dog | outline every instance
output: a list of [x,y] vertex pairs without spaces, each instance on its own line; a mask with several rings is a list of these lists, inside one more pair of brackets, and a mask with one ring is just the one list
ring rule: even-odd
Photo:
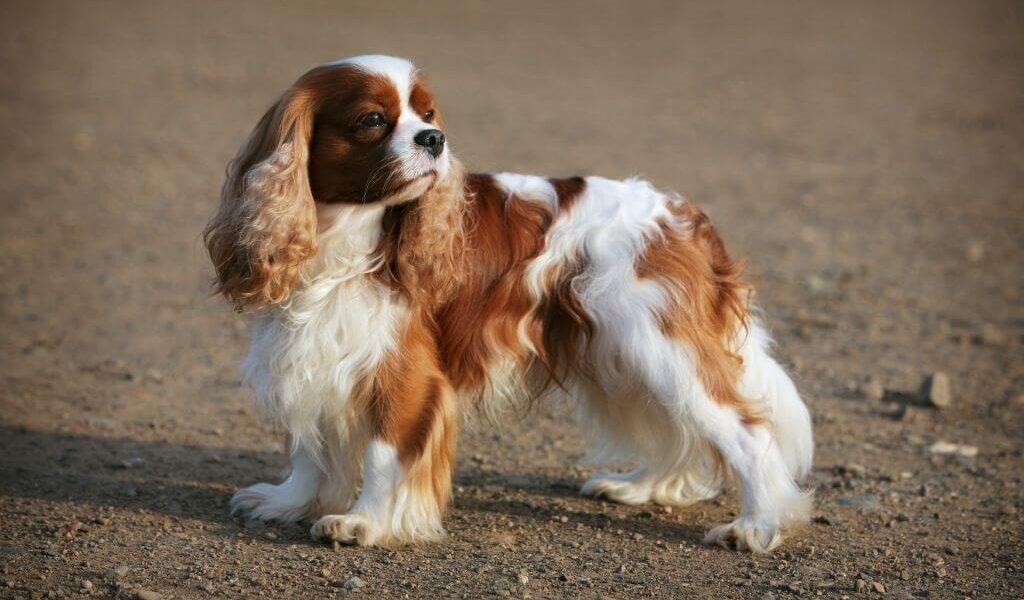
[[218,209],[203,235],[216,272],[215,289],[239,311],[250,310],[257,320],[243,375],[262,414],[289,436],[291,472],[281,484],[261,483],[235,493],[231,510],[256,520],[311,521],[313,538],[365,545],[392,546],[443,539],[442,517],[450,498],[453,457],[462,416],[477,410],[502,420],[505,408],[563,393],[579,404],[595,457],[635,462],[633,472],[595,474],[582,485],[582,493],[628,504],[686,505],[717,496],[728,483],[739,486],[743,506],[735,521],[711,529],[705,540],[763,553],[777,547],[785,530],[806,521],[812,496],[799,485],[811,468],[813,445],[810,415],[790,377],[769,354],[771,341],[753,303],[753,293],[705,213],[680,197],[638,179],[619,181],[596,177],[551,178],[516,174],[469,174],[451,152],[436,101],[421,72],[408,60],[373,54],[320,65],[301,76],[261,118],[228,167]]

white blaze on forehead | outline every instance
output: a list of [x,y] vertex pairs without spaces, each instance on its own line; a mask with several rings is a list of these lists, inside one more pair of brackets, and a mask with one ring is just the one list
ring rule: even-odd
[[399,96],[403,115],[407,112],[414,73],[416,68],[412,62],[406,59],[383,55],[365,55],[343,59],[329,63],[330,66],[351,65],[367,72],[383,75],[389,78],[395,85]]

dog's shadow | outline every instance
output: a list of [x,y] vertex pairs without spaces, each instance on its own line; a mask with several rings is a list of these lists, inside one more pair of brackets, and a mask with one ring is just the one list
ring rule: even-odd
[[654,505],[627,506],[603,500],[580,496],[580,481],[532,475],[528,476],[513,475],[503,477],[505,486],[487,485],[485,490],[473,489],[481,479],[474,471],[459,473],[457,481],[464,489],[464,493],[455,495],[454,504],[456,511],[464,516],[486,519],[491,515],[499,514],[521,523],[529,520],[537,528],[582,529],[581,538],[587,539],[596,531],[602,531],[615,535],[642,536],[647,539],[673,544],[698,545],[702,539],[708,524],[700,513],[707,511],[709,504],[674,510],[680,517],[676,520]]
[[[31,430],[0,425],[0,495],[17,504],[18,499],[89,505],[99,514],[109,507],[202,521],[223,535],[247,534],[280,543],[293,543],[308,538],[306,526],[246,526],[243,520],[228,515],[229,497],[239,488],[260,481],[277,481],[287,472],[287,456],[279,450],[251,450],[222,445],[214,446]],[[663,519],[653,507],[628,507],[581,498],[577,480],[532,475],[485,472],[471,468],[459,469],[455,477],[454,518],[470,521],[485,515],[503,515],[517,521],[531,521],[536,526],[548,526],[619,531],[674,543],[696,544],[702,536],[702,519],[681,517],[686,523]]]
[[136,511],[143,510],[175,517],[198,519],[212,523],[223,523],[227,518],[226,506],[234,490],[261,475],[273,478],[287,466],[287,458],[282,452],[241,450],[230,446],[206,446],[121,437],[36,431],[18,427],[0,426],[0,494],[7,497],[87,504],[98,508],[113,507]]

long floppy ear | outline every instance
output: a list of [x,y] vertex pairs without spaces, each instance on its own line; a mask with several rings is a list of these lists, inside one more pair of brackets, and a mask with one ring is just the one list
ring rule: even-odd
[[308,159],[314,107],[311,91],[293,87],[265,114],[228,166],[219,209],[204,231],[203,237],[217,273],[215,289],[239,310],[282,302],[287,298],[304,262],[316,253],[317,216],[308,178]]

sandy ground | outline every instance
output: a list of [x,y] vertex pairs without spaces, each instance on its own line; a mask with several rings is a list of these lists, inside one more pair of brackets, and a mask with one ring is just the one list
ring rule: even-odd
[[[192,598],[211,596],[522,597],[829,597],[885,594],[897,598],[1019,598],[1024,590],[1022,455],[1024,396],[1024,167],[1024,9],[1019,2],[705,3],[426,3],[381,9],[377,3],[140,3],[7,1],[0,4],[0,215],[0,597],[98,596]],[[501,428],[469,427],[461,443],[448,542],[393,551],[317,545],[302,526],[257,526],[227,516],[227,500],[237,487],[279,476],[286,463],[275,435],[255,418],[237,372],[249,325],[207,292],[211,269],[197,238],[215,203],[225,163],[270,101],[303,70],[328,59],[368,52],[410,55],[425,69],[438,93],[454,147],[472,169],[643,177],[689,196],[710,211],[735,253],[747,256],[779,344],[778,353],[797,375],[816,420],[816,520],[772,556],[758,557],[699,544],[704,530],[736,513],[736,495],[685,509],[619,506],[578,496],[584,447],[568,407],[552,405]],[[949,374],[954,400],[945,411],[925,406],[916,390],[934,370]],[[976,447],[950,456],[930,451],[939,441]]]

